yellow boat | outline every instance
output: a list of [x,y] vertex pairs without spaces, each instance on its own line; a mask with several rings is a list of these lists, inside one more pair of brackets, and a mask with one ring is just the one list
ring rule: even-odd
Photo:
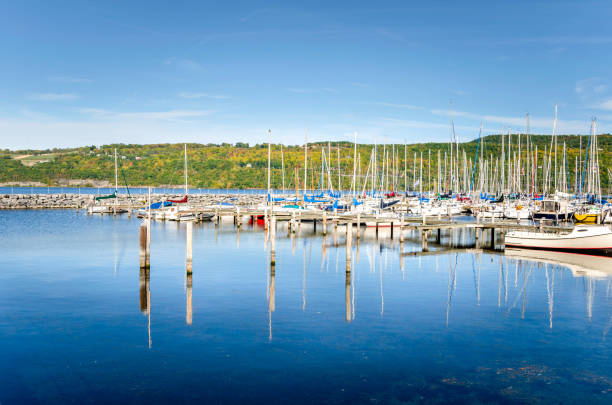
[[574,219],[576,222],[585,223],[590,223],[592,224],[597,223],[598,216],[599,214],[594,213],[590,213],[582,214],[574,213]]

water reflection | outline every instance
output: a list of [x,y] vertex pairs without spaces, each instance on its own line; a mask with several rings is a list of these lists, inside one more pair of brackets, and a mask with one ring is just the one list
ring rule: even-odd
[[192,325],[193,308],[192,297],[192,272],[187,272],[186,275],[186,325]]
[[140,268],[139,282],[140,286],[139,292],[140,304],[140,310],[143,314],[147,316],[147,326],[148,342],[148,346],[150,349],[152,345],[151,330],[151,302],[150,279],[150,268]]
[[[481,306],[483,294],[488,295],[483,289],[483,260],[495,262],[496,307],[509,314],[520,306],[520,319],[525,319],[527,315],[530,289],[535,287],[533,280],[536,269],[545,294],[548,330],[553,328],[555,316],[556,283],[563,268],[569,269],[574,277],[583,278],[586,318],[592,320],[597,280],[605,279],[609,281],[612,273],[612,258],[536,251],[509,249],[502,255],[477,249],[471,250],[472,254],[465,254],[454,246],[465,243],[468,230],[458,229],[435,237],[440,249],[422,253],[414,252],[418,265],[420,271],[438,272],[440,255],[448,257],[448,272],[446,294],[445,323],[447,329],[452,320],[453,306],[456,299],[460,262],[466,258],[471,261],[471,280],[475,307]],[[384,238],[368,237],[367,229],[356,241],[356,248],[352,248],[353,238],[344,240],[346,248],[345,287],[345,321],[350,322],[355,319],[356,314],[359,262],[362,239],[366,241],[365,250],[369,272],[376,275],[379,307],[378,312],[382,318],[385,314],[385,286],[386,272],[391,277],[395,268],[399,269],[402,281],[406,281],[410,274],[405,267],[405,250],[419,243],[419,235],[413,235],[416,242],[412,245],[407,237],[404,242]],[[312,255],[315,239],[320,236],[305,232],[301,238],[298,233],[288,232],[286,236],[278,239],[287,240],[293,257],[296,251],[297,239],[303,240],[300,268],[301,294],[300,307],[302,312],[307,312],[307,285],[310,262],[306,257]],[[335,273],[339,271],[340,254],[339,233],[334,225],[332,244],[328,245],[326,236],[321,236],[320,260],[320,272],[329,273],[330,255],[335,259]],[[151,314],[150,270],[140,269],[140,311],[146,315],[150,348],[151,344],[150,324]],[[275,311],[276,293],[276,265],[268,263],[267,274],[268,339],[273,339],[272,316]],[[185,283],[186,310],[185,321],[188,326],[193,324],[193,289],[192,274],[187,271]],[[263,230],[264,248],[270,258],[269,230]],[[433,255],[432,267],[422,266],[423,258]],[[240,233],[236,232],[236,249],[240,249]],[[513,289],[508,285],[513,277]],[[219,227],[214,226],[218,237]],[[606,289],[610,291],[610,281]]]
[[272,340],[272,314],[275,310],[276,293],[275,288],[275,265],[271,263],[270,268],[270,278],[268,296],[268,304],[269,326],[269,340]]

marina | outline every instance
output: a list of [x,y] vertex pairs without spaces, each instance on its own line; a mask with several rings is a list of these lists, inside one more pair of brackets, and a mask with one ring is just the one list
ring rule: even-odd
[[0,123],[0,405],[43,404],[195,404],[537,405],[612,404],[612,40],[609,33],[612,5],[595,1],[345,2],[197,2],[22,1],[3,3],[0,46],[4,57]]

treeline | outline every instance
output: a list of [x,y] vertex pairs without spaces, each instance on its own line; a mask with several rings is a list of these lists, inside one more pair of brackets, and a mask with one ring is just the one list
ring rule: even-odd
[[[0,151],[0,183],[34,181],[55,186],[65,180],[77,180],[114,181],[114,150],[117,148],[120,184],[158,186],[183,184],[184,144],[112,144],[108,145],[63,149]],[[267,167],[268,149],[267,144],[250,145],[246,143],[224,144],[187,144],[189,185],[193,187],[224,188],[265,188],[267,184]],[[424,182],[431,187],[438,174],[438,165],[442,172],[448,165],[449,143],[421,143],[415,144],[377,145],[378,170],[389,164],[389,173],[395,173],[397,188],[404,189],[404,168],[406,168],[408,185],[413,184],[413,171],[419,177],[422,156]],[[338,188],[338,176],[343,188],[350,188],[353,172],[354,145],[349,142],[320,143],[308,144],[308,188],[321,184],[322,159],[327,161],[334,188]],[[304,166],[304,145],[283,146],[272,144],[271,183],[274,188],[281,188],[284,180],[285,188],[294,189],[296,182],[303,188]],[[484,158],[494,162],[501,155],[502,145],[501,134],[482,137],[480,147],[477,139],[459,144],[460,166],[462,171],[464,152],[469,164],[474,162],[477,148]],[[589,136],[562,135],[557,137],[558,148],[557,163],[561,165],[563,146],[565,142],[567,153],[566,165],[573,185],[576,161],[581,149],[583,160]],[[612,135],[598,135],[601,184],[607,190],[610,181],[608,168],[612,168]],[[538,166],[541,171],[544,152],[551,146],[551,135],[530,135],[531,144],[538,149]],[[364,178],[375,145],[358,145],[359,166],[355,169]],[[511,136],[512,153],[518,152],[518,135]],[[526,159],[526,136],[521,135],[522,158]],[[323,188],[328,186],[328,168],[324,168]],[[507,152],[508,139],[506,135],[504,143]],[[579,172],[585,162],[578,162]],[[385,150],[388,158],[383,160]],[[331,144],[331,154],[327,148]]]

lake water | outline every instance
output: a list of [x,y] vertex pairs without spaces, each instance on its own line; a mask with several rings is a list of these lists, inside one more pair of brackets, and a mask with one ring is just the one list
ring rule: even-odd
[[[612,335],[612,303],[609,258],[592,265],[601,271],[583,270],[581,261],[568,266],[492,252],[457,251],[421,256],[400,256],[400,244],[382,232],[378,241],[371,230],[353,242],[350,276],[346,274],[346,249],[342,229],[335,236],[332,226],[325,240],[305,223],[295,237],[287,237],[286,225],[279,222],[275,270],[269,267],[269,243],[262,228],[245,224],[238,235],[232,223],[194,225],[193,275],[188,277],[185,270],[185,223],[152,223],[151,271],[138,269],[138,218],[77,215],[73,210],[57,211],[0,211],[0,403],[146,403],[198,401],[210,403],[601,403],[612,403]],[[401,249],[405,252],[418,251],[420,247],[408,240]]]

